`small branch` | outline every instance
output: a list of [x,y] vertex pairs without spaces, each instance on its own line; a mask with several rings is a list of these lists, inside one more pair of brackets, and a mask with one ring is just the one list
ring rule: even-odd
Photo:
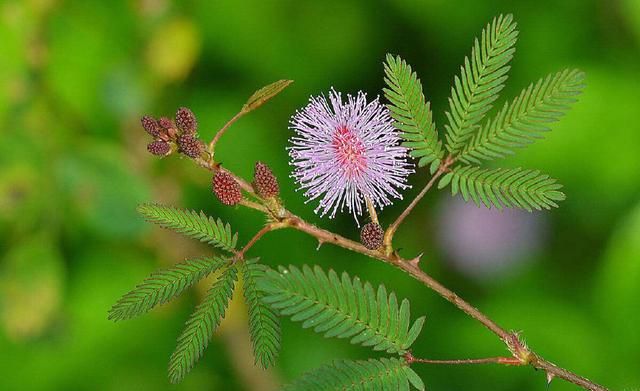
[[392,245],[393,237],[398,228],[409,214],[435,183],[440,176],[447,171],[449,167],[453,162],[453,158],[447,157],[425,186],[405,209],[387,229],[384,236],[383,243],[383,247],[388,255],[393,251]]
[[265,226],[253,236],[250,240],[241,250],[236,253],[235,259],[240,260],[244,258],[244,254],[258,241],[268,232],[282,228],[283,228],[287,225],[279,222],[280,223],[272,223]]
[[364,196],[367,209],[372,222],[376,224],[379,224],[378,220],[377,213],[374,206],[372,201],[366,196]]
[[404,357],[408,364],[416,363],[420,363],[438,365],[466,365],[489,364],[496,364],[518,366],[526,365],[519,360],[513,357],[496,357],[472,359],[439,360],[416,358],[411,353],[407,353]]
[[581,387],[586,390],[593,391],[608,391],[608,388],[599,385],[583,377],[573,373],[563,368],[561,368],[552,363],[545,360],[540,357],[534,355],[531,364],[535,368],[543,370],[547,373],[547,379],[559,378],[565,380]]
[[513,357],[489,357],[491,358],[469,359],[447,360],[417,359],[414,362],[429,364],[442,365],[463,365],[486,364],[493,363],[497,364],[518,366],[525,365]]
[[219,140],[229,127],[245,114],[247,113],[243,108],[233,117],[217,132],[212,140],[209,144],[208,149],[212,156],[214,154],[215,146]]
[[242,199],[240,202],[240,205],[262,212],[266,214],[268,212],[267,208],[260,204],[246,199]]

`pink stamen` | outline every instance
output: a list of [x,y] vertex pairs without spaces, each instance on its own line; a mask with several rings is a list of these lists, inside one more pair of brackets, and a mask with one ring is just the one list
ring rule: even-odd
[[337,159],[348,178],[356,176],[366,169],[367,163],[365,153],[365,148],[362,142],[357,135],[345,126],[341,126],[334,134],[332,142],[333,148],[335,148]]

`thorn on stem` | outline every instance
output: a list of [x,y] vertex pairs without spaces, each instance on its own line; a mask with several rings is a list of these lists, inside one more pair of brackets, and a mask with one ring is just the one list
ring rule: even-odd
[[421,258],[424,254],[425,253],[421,253],[412,259],[408,260],[409,263],[416,267],[419,267],[419,264],[421,260]]
[[319,239],[318,240],[318,244],[316,248],[316,250],[317,252],[324,243],[324,241]]
[[548,389],[550,384],[555,377],[555,374],[551,373],[552,372],[547,372],[546,375],[547,385],[547,389]]

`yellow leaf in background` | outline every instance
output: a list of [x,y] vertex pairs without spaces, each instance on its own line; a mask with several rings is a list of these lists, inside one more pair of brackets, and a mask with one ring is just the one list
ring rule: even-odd
[[172,20],[160,26],[151,37],[148,46],[146,55],[148,64],[151,70],[161,79],[167,82],[175,81],[184,79],[193,68],[199,56],[202,42],[200,33],[194,24],[188,19],[181,18]]

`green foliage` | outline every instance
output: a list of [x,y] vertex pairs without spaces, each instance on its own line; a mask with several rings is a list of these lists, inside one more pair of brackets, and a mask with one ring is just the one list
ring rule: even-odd
[[293,82],[293,80],[279,80],[264,87],[256,91],[247,101],[241,110],[245,113],[249,112],[256,109],[281,92]]
[[534,209],[548,209],[559,206],[555,202],[565,200],[565,195],[558,190],[563,187],[556,180],[538,171],[518,168],[512,169],[499,168],[495,169],[487,169],[474,166],[461,166],[454,169],[440,180],[438,187],[443,188],[450,183],[452,194],[461,193],[465,201],[472,199],[479,207],[481,202],[488,207],[494,206],[499,209],[503,207],[518,207],[530,211]]
[[385,69],[385,82],[388,87],[384,89],[385,96],[390,103],[388,107],[398,129],[402,131],[402,136],[406,141],[402,144],[409,149],[412,157],[419,159],[418,166],[422,167],[434,161],[439,165],[444,153],[441,142],[439,141],[429,102],[425,100],[422,85],[417,75],[406,62],[399,57],[388,54],[386,58]]
[[[448,123],[445,136],[449,162],[462,162],[468,164],[479,164],[483,161],[504,157],[514,153],[514,148],[526,146],[541,137],[541,133],[550,130],[548,124],[556,121],[568,110],[583,87],[584,73],[578,70],[567,70],[550,75],[525,89],[511,102],[506,103],[493,119],[487,120],[483,126],[479,124],[498,98],[498,94],[504,87],[518,34],[512,15],[498,16],[483,29],[480,39],[475,40],[470,57],[465,57],[460,76],[456,76],[449,100]],[[535,170],[523,169],[489,169],[467,165],[457,165],[439,181],[440,190],[451,183],[453,195],[459,192],[467,202],[470,198],[479,206],[516,207],[528,210],[558,207],[556,202],[566,199],[557,181]],[[419,159],[418,166],[430,165],[432,174],[441,166],[444,153],[438,138],[429,103],[425,99],[420,81],[409,65],[399,57],[387,55],[385,66],[385,81],[388,87],[384,89],[390,111],[405,140],[404,145],[411,150],[411,155]]]
[[221,220],[206,216],[203,212],[197,213],[191,210],[187,210],[154,204],[143,204],[138,207],[138,212],[144,216],[148,221],[152,222],[164,227],[230,252],[234,250],[237,240],[237,233],[232,234],[230,224],[224,224]]
[[252,259],[244,262],[241,267],[242,273],[244,280],[243,288],[249,315],[249,329],[256,363],[260,363],[265,369],[274,363],[280,351],[281,334],[280,321],[276,313],[267,305],[263,301],[263,294],[258,287],[258,280],[264,276],[266,268],[264,265],[259,264],[257,259]]
[[337,360],[307,373],[292,383],[283,388],[287,391],[322,391],[345,390],[388,390],[393,391],[410,389],[410,384],[418,390],[424,390],[425,386],[419,377],[407,364],[403,359],[395,358],[381,358],[363,361]]
[[350,343],[371,347],[375,350],[402,354],[410,347],[421,331],[425,317],[420,317],[410,329],[410,313],[408,300],[404,299],[399,308],[395,293],[388,294],[384,286],[380,285],[376,293],[370,283],[362,283],[358,277],[351,279],[347,273],[343,273],[341,279],[332,269],[327,274],[317,265],[313,269],[305,265],[301,270],[294,266],[288,268],[280,267],[279,272],[268,270],[264,277],[259,280],[262,289],[265,293],[264,301],[279,311],[280,315],[290,316],[293,321],[303,322],[302,328],[312,328],[316,333],[324,333],[324,337],[351,338]]
[[581,92],[584,86],[584,73],[575,69],[559,72],[542,79],[522,91],[511,103],[507,103],[493,119],[486,122],[479,132],[475,134],[458,156],[459,160],[471,163],[478,163],[482,160],[490,160],[503,157],[513,153],[513,147],[523,147],[541,137],[540,133],[550,130],[548,123],[555,122],[570,109],[570,105],[576,101],[575,96]]
[[230,265],[208,291],[206,296],[186,323],[185,329],[178,339],[176,349],[170,358],[169,371],[169,378],[172,383],[179,383],[202,356],[215,330],[224,316],[228,304],[232,296],[237,276],[237,269],[235,265]]
[[167,269],[161,270],[153,273],[131,291],[118,300],[109,311],[108,319],[116,321],[133,318],[147,312],[156,306],[167,302],[180,294],[189,287],[227,263],[225,259],[218,257],[188,260],[178,264]]
[[446,127],[446,148],[450,153],[455,154],[460,151],[478,128],[478,123],[492,107],[492,103],[498,98],[498,93],[503,89],[509,68],[508,63],[513,56],[518,33],[511,14],[495,18],[482,32],[480,41],[475,40],[470,57],[465,57],[460,76],[455,77],[449,100],[449,110],[446,114],[449,123]]

